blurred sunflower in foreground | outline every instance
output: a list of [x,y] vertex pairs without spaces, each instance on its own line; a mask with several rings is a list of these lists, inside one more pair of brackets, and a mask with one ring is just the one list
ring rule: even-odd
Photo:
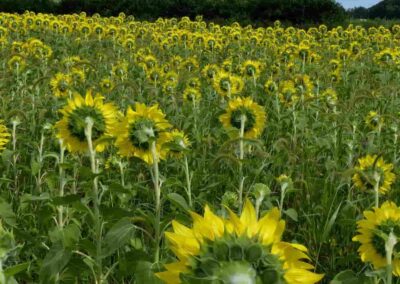
[[164,265],[167,271],[155,274],[166,283],[174,284],[181,283],[194,283],[194,281],[206,281],[212,283],[266,283],[311,284],[316,283],[322,279],[324,275],[311,272],[314,266],[308,262],[307,248],[301,245],[280,241],[285,228],[285,221],[281,220],[279,210],[275,207],[259,220],[251,202],[247,200],[240,218],[228,208],[229,219],[222,218],[216,215],[206,205],[204,216],[191,212],[194,223],[191,229],[174,220],[172,224],[174,232],[167,232],[166,237],[170,244],[171,249],[180,261]]
[[[354,237],[353,241],[362,243],[358,250],[362,261],[371,263],[375,269],[385,268],[387,264],[385,247],[391,231],[396,236],[400,236],[400,208],[397,207],[395,203],[387,201],[388,202],[383,203],[381,207],[376,207],[372,210],[364,212],[364,219],[357,222],[358,228],[357,230],[359,234]],[[397,276],[400,276],[400,257],[398,253],[400,252],[398,246],[394,247],[392,262],[392,273]]]

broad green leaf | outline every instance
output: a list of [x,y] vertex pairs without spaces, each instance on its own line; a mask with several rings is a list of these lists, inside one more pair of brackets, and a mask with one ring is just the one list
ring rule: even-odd
[[6,277],[10,277],[15,275],[25,270],[29,267],[30,263],[31,262],[27,262],[19,264],[9,267],[7,267],[4,271]]
[[52,247],[45,257],[42,264],[40,271],[40,282],[44,284],[44,283],[48,283],[53,280],[55,276],[63,270],[69,261],[71,257],[71,252],[63,248],[61,244],[56,244],[52,246]]
[[143,261],[139,261],[141,262],[138,262],[135,268],[135,274],[137,282],[138,283],[144,283],[161,284],[163,283],[160,279],[155,276],[153,270],[152,271],[153,264],[149,262]]
[[292,208],[290,208],[284,211],[284,213],[289,217],[296,222],[298,221],[298,214],[296,210]]
[[134,226],[130,220],[130,218],[123,218],[116,223],[116,224],[112,226],[108,232],[103,240],[103,257],[107,257],[123,246],[129,243],[134,236],[135,230]]
[[4,199],[0,198],[0,216],[2,220],[9,225],[14,227],[17,225],[16,222],[16,218],[15,214],[12,209],[12,208]]
[[187,211],[191,209],[190,208],[186,201],[184,197],[183,197],[179,194],[175,193],[171,193],[167,196],[170,201],[179,207]]

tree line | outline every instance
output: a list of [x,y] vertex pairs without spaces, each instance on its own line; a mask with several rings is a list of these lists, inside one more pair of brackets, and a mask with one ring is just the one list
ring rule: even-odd
[[228,19],[232,21],[237,21],[244,24],[253,23],[264,23],[279,20],[293,24],[316,23],[330,23],[334,24],[343,21],[346,17],[346,11],[341,5],[332,0],[120,0],[116,1],[104,0],[23,0],[17,1],[13,0],[0,0],[0,11],[21,13],[27,10],[36,12],[55,13],[76,13],[84,11],[88,14],[98,13],[104,16],[110,16],[117,15],[121,12],[134,16],[139,19],[155,19],[159,17],[177,17],[188,16],[192,18],[198,15],[202,15],[205,20],[210,20],[215,21]]

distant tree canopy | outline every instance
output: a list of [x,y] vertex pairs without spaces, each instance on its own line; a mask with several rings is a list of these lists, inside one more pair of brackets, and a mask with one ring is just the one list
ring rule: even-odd
[[277,20],[286,21],[294,24],[311,23],[330,23],[342,21],[346,16],[346,12],[344,8],[334,0],[117,0],[61,0],[57,5],[54,0],[0,0],[0,11],[13,12],[21,12],[28,10],[39,12],[66,13],[74,13],[84,11],[89,14],[98,13],[105,16],[116,15],[121,12],[134,15],[138,18],[145,19],[154,19],[160,17],[177,17],[188,16],[193,18],[197,15],[203,15],[205,19],[211,20],[218,19],[227,19],[234,20],[245,23],[258,22],[265,22]]
[[373,6],[367,9],[362,7],[355,8],[348,11],[350,16],[354,18],[368,18],[375,19],[373,18],[390,19],[400,19],[400,0],[384,0]]

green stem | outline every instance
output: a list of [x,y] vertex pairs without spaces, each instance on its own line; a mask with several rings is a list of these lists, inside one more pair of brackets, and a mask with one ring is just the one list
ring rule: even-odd
[[243,196],[244,178],[243,169],[244,149],[244,131],[245,127],[246,117],[247,116],[243,115],[241,117],[241,125],[239,135],[239,140],[240,138],[239,145],[239,188],[238,192],[239,206],[239,210],[241,213],[243,202]]
[[374,176],[374,180],[375,182],[374,186],[375,202],[375,207],[378,208],[379,206],[379,190],[380,176],[377,172]]
[[39,167],[37,175],[37,189],[39,193],[41,193],[42,173],[41,174],[43,159],[43,150],[45,138],[44,133],[42,132],[39,146],[38,151],[38,161]]
[[6,277],[4,272],[2,264],[2,260],[0,260],[0,283],[7,283],[6,281]]
[[[59,166],[58,164],[59,170],[59,196],[62,197],[64,196],[65,178],[65,173],[63,167],[64,160],[65,148],[63,144],[63,141],[60,139],[59,141],[60,147]],[[62,205],[61,205],[59,206],[58,207],[58,225],[61,229],[64,225],[64,216],[63,218],[64,209]]]
[[17,138],[16,133],[16,129],[19,122],[16,118],[12,122],[12,138],[13,156],[13,162],[14,180],[14,190],[17,191],[18,191],[18,178],[17,165],[17,161],[18,157],[16,149]]
[[394,248],[397,243],[397,238],[393,232],[392,230],[389,234],[388,239],[385,244],[386,258],[386,264],[387,262],[386,271],[387,276],[386,280],[386,284],[392,284],[392,275],[393,271],[392,260],[393,252]]
[[[93,180],[93,193],[92,191],[93,199],[94,215],[96,247],[96,255],[95,259],[97,268],[96,284],[100,284],[103,283],[102,270],[102,249],[101,245],[102,241],[102,228],[100,212],[99,208],[100,204],[98,188],[98,177],[96,176]],[[89,155],[90,155],[91,170],[93,174],[97,174],[98,170],[96,164],[96,152],[93,145],[92,136],[92,130],[94,122],[90,117],[87,117],[85,121],[86,123],[85,134],[88,144]]]
[[185,154],[184,158],[185,168],[185,172],[187,187],[186,189],[188,197],[189,207],[192,208],[192,201],[191,184],[191,180],[190,173],[189,169],[187,156]]
[[153,161],[153,179],[155,194],[155,249],[154,262],[157,263],[159,262],[160,250],[160,246],[159,248],[161,236],[160,235],[160,225],[161,217],[160,219],[161,211],[161,193],[159,173],[158,160],[158,156],[156,148],[156,143],[154,140],[151,144],[151,149]]

